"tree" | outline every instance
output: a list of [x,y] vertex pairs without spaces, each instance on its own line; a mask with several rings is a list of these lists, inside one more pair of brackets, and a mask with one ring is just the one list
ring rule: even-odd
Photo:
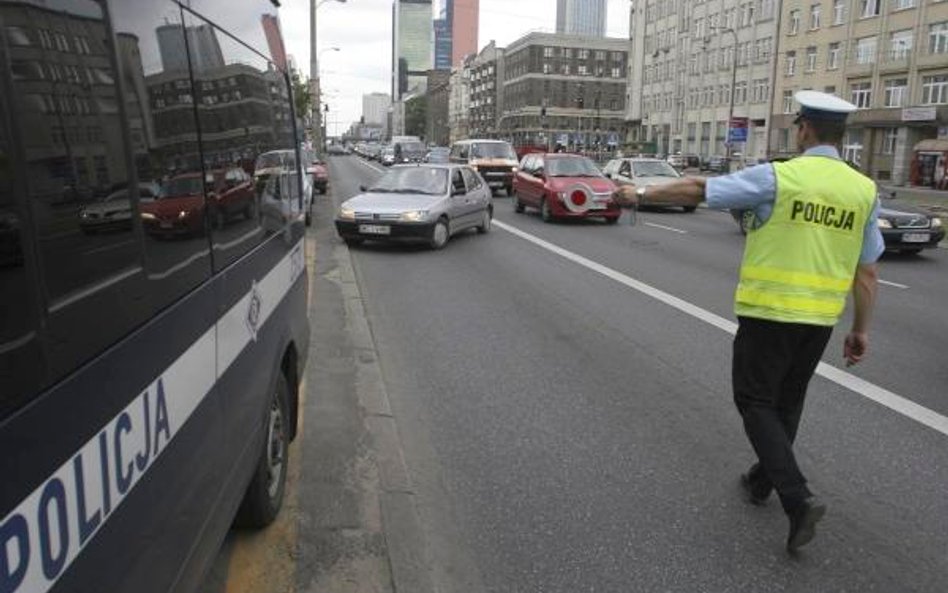
[[300,71],[294,69],[291,74],[291,83],[293,94],[295,108],[297,117],[303,120],[307,120],[311,111],[313,102],[313,95],[310,87],[310,83],[309,79],[303,79]]
[[408,100],[405,106],[405,135],[424,137],[426,132],[427,122],[427,96],[423,95],[419,95]]

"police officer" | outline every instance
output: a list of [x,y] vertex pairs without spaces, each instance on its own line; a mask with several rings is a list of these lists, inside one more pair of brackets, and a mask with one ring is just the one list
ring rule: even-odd
[[705,200],[710,208],[752,210],[756,220],[748,234],[735,300],[738,328],[733,347],[733,398],[758,461],[740,479],[747,501],[762,506],[775,489],[789,520],[788,551],[793,552],[813,539],[816,524],[825,514],[826,506],[811,492],[795,458],[793,448],[808,385],[843,309],[848,292],[852,290],[854,307],[853,325],[845,340],[843,355],[848,365],[858,363],[867,354],[869,324],[877,287],[877,261],[885,247],[877,223],[878,207],[875,183],[842,161],[836,147],[842,142],[847,115],[857,107],[835,96],[813,91],[799,91],[794,98],[802,106],[796,119],[799,156],[788,161],[751,167],[730,175],[707,179],[686,178],[667,185],[643,187],[625,186],[616,191],[615,200],[625,207],[652,200],[693,206]]

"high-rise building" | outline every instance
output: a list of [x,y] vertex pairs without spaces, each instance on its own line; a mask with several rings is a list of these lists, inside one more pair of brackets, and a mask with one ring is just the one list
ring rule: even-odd
[[[158,27],[156,31],[163,72],[173,71],[177,72],[188,71],[188,49],[194,61],[192,67],[195,72],[201,72],[225,66],[222,50],[212,26],[204,24],[190,27],[182,28],[180,24],[167,24]],[[187,45],[184,41],[187,34]]]
[[368,125],[383,125],[385,124],[388,111],[391,106],[391,98],[387,93],[377,93],[365,94],[362,97],[362,115],[364,119],[364,123]]
[[556,33],[563,33],[597,37],[605,37],[606,31],[607,0],[557,0]]
[[434,31],[432,13],[432,0],[394,0],[393,5],[393,57],[392,72],[393,100],[398,101],[407,93],[423,93],[427,85],[427,72],[432,69],[433,43]]
[[500,136],[500,132],[497,128],[498,115],[503,112],[503,82],[505,77],[504,62],[504,48],[498,48],[492,39],[470,63],[470,97],[469,132],[472,138],[495,138]]
[[475,55],[478,50],[479,6],[479,0],[445,0],[448,11],[448,16],[452,32],[452,66],[460,66],[467,55]]
[[284,44],[280,29],[280,25],[277,16],[269,14],[263,14],[261,17],[262,24],[270,53],[271,59],[280,69],[287,70],[287,58]]
[[452,67],[453,34],[450,20],[448,19],[447,6],[444,6],[438,19],[434,20],[434,70],[446,70],[450,71]]
[[831,92],[855,104],[859,110],[849,116],[841,155],[878,181],[898,184],[937,185],[934,176],[939,153],[929,147],[948,135],[948,3],[929,2],[866,0],[854,3],[840,0],[819,3],[784,3],[780,25],[770,144],[771,154],[788,155],[796,152],[794,117],[799,107],[794,101],[794,93],[804,89]]
[[628,142],[643,152],[697,154],[703,157],[724,156],[728,150],[728,120],[733,98],[733,114],[737,124],[730,145],[732,154],[740,153],[745,159],[766,157],[777,31],[779,17],[776,0],[749,3],[743,0],[720,0],[713,3],[689,4],[666,2],[651,2],[633,12],[630,34],[633,57],[630,75],[628,120],[630,131]]

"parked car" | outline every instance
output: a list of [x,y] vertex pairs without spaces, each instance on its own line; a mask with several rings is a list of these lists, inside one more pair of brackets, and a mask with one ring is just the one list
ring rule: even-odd
[[518,169],[518,163],[517,156],[512,146],[507,142],[499,140],[472,139],[456,142],[452,145],[449,157],[452,163],[465,164],[471,167],[481,175],[492,190],[505,189],[508,196],[512,195],[514,177]]
[[[681,178],[679,172],[665,161],[657,159],[645,158],[625,158],[623,159],[614,159],[608,162],[604,169],[605,176],[611,179],[618,185],[634,185],[638,187],[667,184]],[[640,201],[639,208],[657,207],[661,208],[678,206],[674,204],[663,203],[654,199],[649,199],[647,193],[645,199]],[[684,212],[695,212],[695,206],[682,206]]]
[[329,179],[328,170],[325,162],[316,155],[314,153],[306,171],[312,183],[314,191],[317,191],[321,194],[326,194],[328,190]]
[[[296,152],[291,149],[285,149],[266,152],[260,155],[255,162],[253,178],[256,193],[260,194],[260,189],[270,177],[296,171]],[[313,150],[303,149],[300,153],[304,164],[308,163],[303,178],[303,207],[305,214],[305,223],[308,227],[312,221],[312,206],[314,189],[317,184],[322,185],[324,194],[328,185],[328,173],[324,163]]]
[[442,249],[452,235],[474,227],[481,234],[490,230],[493,213],[490,190],[481,178],[467,166],[431,164],[433,165],[397,166],[392,168],[369,188],[362,187],[362,193],[344,202],[339,209],[335,222],[338,233],[348,245],[356,245],[366,240],[426,242],[433,249]]
[[[79,225],[82,231],[88,234],[111,230],[124,229],[130,229],[132,225],[130,192],[129,188],[121,188],[114,191],[100,200],[81,209],[79,215]],[[139,183],[138,188],[138,196],[140,203],[153,200],[157,197],[160,189],[156,183]]]
[[725,173],[729,170],[727,157],[714,155],[707,158],[702,164],[701,169],[704,171],[715,173]]
[[888,196],[883,196],[879,198],[881,205],[878,222],[887,250],[908,254],[916,254],[927,248],[935,248],[946,237],[942,219],[918,207],[898,200]]
[[561,153],[536,153],[525,156],[513,181],[514,210],[520,214],[528,207],[537,208],[546,223],[558,218],[581,218],[596,217],[603,218],[609,223],[615,223],[621,215],[621,210],[612,198],[616,185],[599,171],[591,160],[584,156]]

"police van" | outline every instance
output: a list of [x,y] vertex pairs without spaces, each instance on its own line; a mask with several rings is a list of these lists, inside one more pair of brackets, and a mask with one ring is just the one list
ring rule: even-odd
[[[266,33],[274,34],[274,6],[259,0],[211,0],[182,4],[168,0],[8,0],[0,8],[0,360],[0,593],[196,591],[232,523],[263,527],[276,517],[282,502],[289,444],[297,424],[299,386],[308,350],[307,275],[304,254],[304,214],[300,194],[265,193],[254,187],[250,205],[228,217],[215,216],[227,192],[247,191],[248,168],[262,152],[300,147],[289,76],[282,59],[269,56]],[[94,224],[93,218],[122,216],[122,224]],[[141,184],[155,185],[157,193],[140,193]],[[292,173],[302,181],[297,156]],[[93,207],[108,198],[110,208]]]

